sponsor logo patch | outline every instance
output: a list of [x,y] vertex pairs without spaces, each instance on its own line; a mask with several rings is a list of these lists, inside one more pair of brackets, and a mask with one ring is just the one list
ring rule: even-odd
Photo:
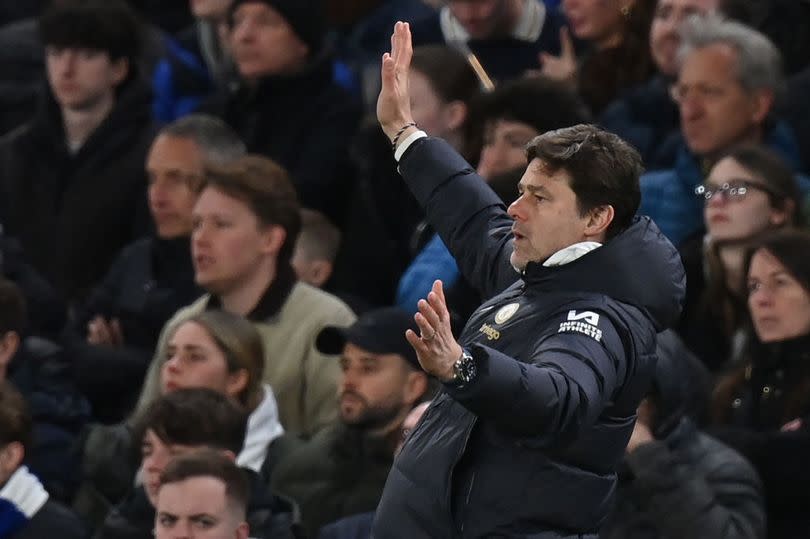
[[602,332],[598,327],[599,315],[590,311],[586,311],[578,313],[574,310],[568,312],[567,321],[562,322],[557,333],[580,333],[588,336],[600,342],[602,337]]
[[491,326],[485,323],[480,327],[479,332],[485,335],[490,341],[499,339],[501,335],[499,331],[495,329]]
[[511,319],[520,307],[520,303],[513,303],[505,306],[499,309],[496,314],[494,320],[498,324],[502,324],[506,322]]

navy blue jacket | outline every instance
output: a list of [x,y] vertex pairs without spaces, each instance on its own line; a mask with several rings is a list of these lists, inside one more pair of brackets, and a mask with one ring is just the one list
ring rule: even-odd
[[641,218],[605,245],[568,264],[552,268],[531,262],[520,277],[509,264],[512,247],[511,221],[500,200],[448,144],[436,139],[421,139],[408,150],[400,164],[401,173],[426,211],[430,222],[454,254],[465,277],[489,300],[472,315],[459,340],[473,356],[479,369],[476,379],[462,389],[447,388],[433,403],[393,464],[374,522],[374,539],[422,537],[517,537],[550,538],[582,535],[593,538],[609,512],[616,484],[616,471],[633,428],[637,405],[648,389],[654,365],[656,331],[677,319],[684,290],[684,272],[677,252],[650,220]]

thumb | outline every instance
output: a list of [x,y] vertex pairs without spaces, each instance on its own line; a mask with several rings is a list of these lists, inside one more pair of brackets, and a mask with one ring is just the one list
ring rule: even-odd
[[568,27],[564,26],[560,29],[561,56],[573,59],[575,55],[574,45]]

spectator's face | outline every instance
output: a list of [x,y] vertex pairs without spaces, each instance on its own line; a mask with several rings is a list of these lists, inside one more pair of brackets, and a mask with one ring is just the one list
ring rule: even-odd
[[128,71],[127,61],[123,59],[111,61],[108,53],[96,50],[73,48],[62,48],[46,46],[46,69],[49,83],[57,103],[63,108],[78,111],[93,109],[101,103],[113,101],[116,87],[126,78]]
[[172,458],[203,449],[203,447],[169,443],[162,441],[152,429],[147,429],[141,447],[141,467],[144,489],[151,504],[156,507],[160,475],[166,467]]
[[562,7],[568,21],[572,34],[579,39],[600,43],[604,42],[612,44],[621,37],[623,29],[623,16],[620,10],[623,5],[632,5],[632,0],[563,0]]
[[162,238],[172,238],[190,235],[192,228],[192,211],[197,198],[196,188],[202,181],[204,170],[204,160],[203,155],[196,143],[190,139],[164,135],[160,135],[154,141],[147,158],[146,168],[149,181],[148,195],[150,210],[157,229],[157,235]]
[[233,14],[233,22],[231,30],[231,41],[233,55],[241,76],[248,80],[255,80],[264,76],[294,72],[304,65],[310,52],[307,46],[295,33],[286,20],[274,9],[262,2],[247,2],[240,5]]
[[161,487],[156,501],[155,538],[160,539],[245,539],[249,536],[247,524],[228,500],[225,483],[218,478],[201,476],[186,479],[182,481],[167,484]]
[[170,338],[168,343],[165,361],[162,366],[161,377],[161,389],[163,395],[180,389],[199,388],[207,388],[232,397],[237,397],[245,388],[247,381],[247,374],[244,368],[229,374],[227,361],[222,351],[205,328],[198,323],[190,321],[181,324]]
[[552,174],[547,173],[541,160],[534,159],[529,165],[519,184],[520,197],[509,207],[508,213],[514,220],[513,226],[514,244],[510,261],[514,268],[522,271],[530,261],[541,262],[556,252],[566,247],[586,240],[585,231],[589,220],[589,216],[581,216],[578,208],[576,195],[570,186],[570,176],[565,170],[559,170]]
[[695,14],[706,14],[717,8],[718,0],[659,0],[651,26],[650,39],[652,56],[660,72],[670,77],[677,77],[677,69],[676,56],[680,41],[679,29],[686,18]]
[[507,34],[511,31],[509,17],[511,0],[450,0],[448,4],[451,12],[472,39],[486,39]]
[[214,188],[210,187],[203,190],[194,208],[193,215],[192,252],[196,283],[211,292],[220,296],[261,278],[261,272],[265,270],[264,260],[275,254],[276,248],[273,238],[272,227],[262,225],[256,216],[245,203]]
[[[704,213],[706,225],[710,236],[716,242],[737,242],[750,239],[767,229],[783,225],[787,219],[786,213],[771,206],[766,183],[762,178],[757,177],[730,157],[726,157],[718,162],[712,169],[705,183],[708,189],[715,189],[728,184],[732,189],[717,191],[705,204]],[[738,192],[739,187],[745,187],[744,195],[733,195],[731,191]]]
[[372,430],[386,426],[403,413],[405,409],[410,407],[418,396],[414,396],[409,384],[410,372],[405,365],[405,360],[395,354],[374,354],[347,342],[341,360],[342,376],[339,389],[339,410],[342,421],[346,424],[359,426]]
[[496,176],[516,169],[526,165],[526,154],[525,149],[528,143],[540,134],[532,127],[521,122],[499,119],[485,125],[484,138],[477,171],[485,180],[489,180]]
[[685,60],[680,70],[678,81],[673,90],[673,96],[679,103],[683,135],[690,150],[698,156],[711,156],[743,141],[757,141],[760,136],[760,128],[771,107],[773,94],[764,91],[748,92],[742,87],[735,73],[736,53],[729,45],[715,44],[694,51]]
[[764,342],[775,342],[795,338],[810,333],[810,294],[801,285],[771,253],[764,249],[760,249],[752,256],[748,277],[749,298],[748,303],[755,330],[760,340]]
[[410,101],[413,118],[420,128],[432,136],[443,137],[452,130],[461,126],[452,116],[452,112],[443,99],[436,93],[427,77],[418,71],[410,70],[409,77]]
[[190,0],[190,7],[192,12],[195,17],[203,19],[218,20],[224,19],[233,0]]

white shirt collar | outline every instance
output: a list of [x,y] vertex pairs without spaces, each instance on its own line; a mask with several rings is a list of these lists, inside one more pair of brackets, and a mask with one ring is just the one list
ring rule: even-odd
[[[539,38],[545,22],[546,10],[544,3],[534,0],[524,0],[523,12],[511,35],[515,39],[531,43],[536,42]],[[444,6],[440,12],[440,27],[446,43],[450,45],[466,44],[471,37],[450,11],[449,6]]]
[[582,242],[571,245],[551,255],[542,265],[548,267],[561,266],[567,264],[602,246],[602,244],[597,242],[588,241],[586,242]]

